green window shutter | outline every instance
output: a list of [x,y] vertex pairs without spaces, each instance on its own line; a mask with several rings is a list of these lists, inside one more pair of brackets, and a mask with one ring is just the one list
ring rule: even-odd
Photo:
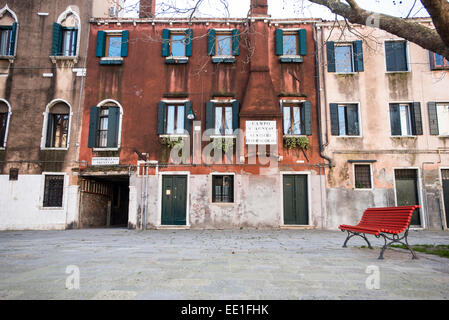
[[186,29],[186,42],[185,55],[188,57],[192,56],[193,50],[193,30],[191,29]]
[[90,111],[89,130],[88,143],[88,147],[91,148],[95,148],[97,145],[97,134],[99,117],[99,113],[100,109],[98,107],[94,106],[92,106]]
[[187,117],[189,110],[193,108],[192,106],[192,102],[191,101],[187,101],[185,104],[184,113],[184,128],[190,135],[191,125],[192,120],[188,119]]
[[304,130],[304,134],[307,135],[312,135],[312,106],[310,101],[305,101],[303,104],[303,112]]
[[12,56],[16,55],[15,54],[15,49],[17,34],[17,29],[18,25],[15,21],[12,26],[11,36],[10,45],[9,55]]
[[298,31],[299,47],[299,55],[303,56],[307,55],[307,34],[306,29],[301,29]]
[[390,104],[390,117],[391,131],[391,135],[401,135],[401,125],[400,121],[399,104]]
[[276,55],[283,55],[283,30],[281,29],[276,29],[275,34],[275,38],[276,46],[275,44],[276,50]]
[[363,49],[362,42],[361,40],[357,40],[353,42],[354,64],[354,71],[357,72],[362,72],[364,71],[363,56]]
[[167,122],[166,116],[166,112],[167,106],[166,108],[166,103],[161,101],[161,102],[158,103],[158,120],[157,133],[158,135],[162,135],[166,133],[166,120]]
[[121,57],[127,57],[128,53],[129,33],[129,31],[125,30],[123,32],[122,30],[122,35],[121,52]]
[[327,66],[328,72],[336,72],[335,59],[335,50],[334,43],[333,41],[329,41],[326,43],[327,55]]
[[75,56],[78,55],[77,47],[78,35],[78,31],[80,30],[76,29],[74,32],[74,37],[73,41],[74,49],[74,54]]
[[360,134],[359,129],[359,122],[358,109],[357,105],[347,105],[346,109],[347,119],[347,126],[348,126],[347,130],[347,134],[349,135],[353,135],[357,136]]
[[421,135],[423,134],[422,123],[421,111],[420,104],[419,102],[413,102],[411,105],[412,110],[411,110],[412,130],[412,134],[415,135]]
[[53,26],[53,33],[52,48],[51,55],[53,56],[57,56],[62,54],[61,50],[62,44],[62,27],[60,24],[56,23],[54,23]]
[[208,53],[210,56],[214,56],[216,53],[216,47],[215,43],[216,39],[216,33],[215,29],[210,29],[208,32]]
[[103,31],[98,31],[97,36],[96,53],[96,57],[104,57],[105,53],[105,47],[106,33]]
[[47,127],[46,138],[45,147],[50,148],[48,147],[53,147],[52,142],[53,134],[54,116],[53,114],[49,113],[47,115]]
[[433,135],[439,135],[439,129],[438,124],[437,113],[436,102],[428,102],[428,112],[429,120],[430,134]]
[[239,30],[237,29],[233,29],[232,32],[232,53],[234,56],[238,56],[240,53],[240,47]]
[[233,101],[232,106],[232,126],[233,131],[234,131],[239,128],[239,103],[236,99],[236,101]]
[[120,108],[118,107],[109,107],[108,116],[108,122],[107,143],[107,147],[112,148],[118,147],[119,123],[120,125]]
[[5,142],[6,130],[8,123],[8,113],[4,116],[6,116],[6,120],[5,118],[2,128],[0,132],[0,147],[4,147],[5,146]]
[[162,56],[165,57],[169,56],[170,54],[170,30],[168,29],[163,29],[162,34]]
[[214,117],[215,119],[214,110],[214,103],[210,101],[209,100],[206,104],[206,130],[215,128]]
[[334,135],[339,135],[339,128],[338,109],[338,104],[334,103],[330,103],[330,110],[331,128],[331,134]]

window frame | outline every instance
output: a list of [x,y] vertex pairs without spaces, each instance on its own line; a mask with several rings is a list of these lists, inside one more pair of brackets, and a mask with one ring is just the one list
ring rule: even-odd
[[[215,129],[216,119],[216,110],[214,110],[218,107],[228,107],[233,108],[233,104],[238,100],[234,99],[213,99],[209,101],[209,102],[213,104],[213,127],[214,133],[209,136],[212,139],[217,138],[226,139],[224,138],[234,139],[238,136],[234,133],[237,128],[234,128],[234,113],[232,113],[232,123],[231,121],[232,127],[232,134],[223,134],[225,135],[215,134],[216,127]],[[222,117],[222,124],[225,119],[226,118]],[[223,109],[222,114],[225,113],[225,109]]]
[[[373,190],[374,188],[374,183],[373,170],[372,163],[368,162],[356,162],[358,163],[353,163],[353,189],[356,190]],[[359,166],[369,166],[370,183],[370,187],[368,188],[359,188],[357,187],[356,172],[356,167]]]
[[112,38],[116,38],[116,37],[120,38],[120,49],[121,51],[121,47],[122,39],[121,41],[122,35],[122,33],[114,32],[106,32],[105,35],[105,48],[104,57],[102,58],[113,59],[122,58],[121,55],[115,56],[109,56],[109,51],[110,39]]
[[437,65],[436,62],[436,57],[437,53],[429,51],[431,61],[431,70],[444,70],[449,69],[449,61],[445,57],[440,55],[443,59],[443,65]]
[[[76,27],[62,27],[61,44],[61,53],[62,53],[61,57],[77,57],[78,55],[78,28]],[[71,39],[70,44],[71,48],[69,50],[69,54],[65,56],[65,43],[64,38],[65,40],[65,34],[67,33],[70,32],[71,34]]]
[[5,133],[3,141],[0,141],[0,150],[4,150],[6,149],[8,136],[10,121],[12,113],[11,108],[11,104],[10,106],[9,102],[4,99],[0,98],[0,102],[1,102],[5,103],[7,107],[6,118],[6,124]]
[[449,110],[449,102],[443,103],[445,102],[436,102],[436,113],[438,128],[438,136],[441,137],[449,137],[449,129],[447,133],[448,134],[441,134],[441,130],[439,112],[438,113],[439,108],[437,107],[442,106],[446,106]]
[[[237,204],[236,197],[237,193],[236,192],[236,174],[232,172],[214,172],[210,174],[210,198],[209,203],[214,205],[223,206],[232,206]],[[215,196],[214,198],[215,191],[214,185],[214,181],[216,176],[226,177],[224,176],[231,177],[232,177],[232,202],[226,202],[214,201]]]
[[[41,146],[41,150],[68,150],[70,145],[71,130],[72,118],[73,114],[71,105],[66,100],[62,99],[56,99],[51,101],[51,102],[47,104],[45,112],[43,114],[43,124],[42,129]],[[59,103],[65,104],[69,110],[68,116],[69,116],[68,120],[67,129],[67,140],[66,147],[46,147],[47,139],[47,135],[49,116],[51,108]]]
[[[182,137],[186,136],[184,133],[185,127],[186,109],[185,103],[173,102],[166,102],[166,106],[165,121],[166,125],[165,130],[165,136],[170,137]],[[183,133],[178,133],[178,126],[177,128],[178,123],[179,107],[180,107],[184,108],[183,121]],[[173,126],[173,133],[168,133],[169,117],[169,113],[168,111],[170,107],[174,107]]]
[[[411,112],[412,112],[412,106],[413,102],[390,102],[388,105],[389,109],[390,125],[390,137],[393,138],[415,138],[418,136],[413,134],[414,129],[413,127],[414,125]],[[400,107],[405,105],[408,106],[408,120],[410,124],[410,135],[406,135],[402,134],[402,121],[400,113],[400,109],[399,110],[399,118],[401,131],[401,135],[393,135],[391,124],[391,106],[396,103]]]
[[354,50],[354,44],[351,42],[334,42],[334,52],[336,52],[336,48],[339,47],[349,47],[350,49],[350,53],[351,71],[337,71],[337,57],[336,53],[334,54],[335,58],[335,73],[338,74],[353,74],[358,73],[355,71]]
[[0,17],[2,17],[5,13],[9,13],[14,21],[12,25],[8,26],[4,26],[6,27],[10,27],[12,31],[15,22],[16,25],[15,30],[15,38],[10,37],[9,46],[10,48],[12,40],[14,42],[13,55],[8,54],[6,55],[0,55],[0,59],[8,59],[10,63],[13,63],[17,54],[18,32],[19,34],[19,24],[17,16],[14,11],[13,11],[9,8],[7,4],[5,4],[5,6],[1,9],[0,10]]
[[[214,102],[213,110],[214,110],[213,114],[214,118],[214,134],[210,136],[212,137],[210,138],[232,138],[236,136],[234,134],[235,128],[233,128],[233,111],[232,102]],[[217,121],[216,117],[217,113],[217,108],[222,108],[222,115],[221,123],[224,133],[216,133],[217,127],[216,128]],[[227,107],[231,109],[231,129],[232,133],[227,135],[226,130],[226,111]]]
[[[123,114],[123,108],[121,104],[115,100],[111,99],[107,99],[102,101],[94,107],[100,108],[104,106],[110,107],[115,107],[119,108],[119,120],[117,134],[117,146],[115,147],[100,147],[96,146],[92,148],[92,151],[117,151],[119,150],[121,146],[121,142]],[[99,117],[98,119],[98,127],[100,124]],[[98,141],[98,136],[96,136],[96,141]],[[113,106],[112,105],[113,103],[115,105]],[[89,136],[90,132],[88,132]]]
[[[61,172],[42,172],[41,177],[41,183],[40,204],[40,210],[51,210],[58,211],[65,210],[66,206],[66,202],[67,198],[66,191],[68,187],[68,178],[67,173]],[[46,176],[62,176],[63,182],[62,187],[63,185],[61,204],[62,205],[58,207],[52,206],[45,206],[45,192]]]
[[[408,41],[404,39],[386,39],[383,44],[384,46],[384,52],[385,58],[384,56],[385,67],[385,71],[387,74],[390,73],[407,73],[412,71],[411,68],[410,58],[409,41]],[[400,70],[390,71],[388,70],[387,57],[387,50],[386,43],[388,42],[404,42],[405,44],[405,51],[404,56],[406,60],[406,66],[407,70]]]
[[[284,29],[283,32],[282,36],[283,46],[283,52],[282,56],[300,56],[299,53],[299,37],[298,30]],[[286,54],[285,51],[285,45],[284,47],[285,41],[285,37],[287,36],[293,36],[295,37],[296,53],[292,55],[293,54]]]
[[[283,101],[281,102],[282,112],[282,132],[284,137],[293,137],[306,136],[304,132],[305,130],[305,120],[303,114],[303,102],[295,102]],[[294,119],[294,108],[296,107],[300,108],[299,109],[300,127],[300,134],[294,133],[294,128],[295,123],[291,120]],[[289,133],[285,134],[285,127],[284,108],[289,108],[290,114],[290,129],[292,129],[293,127],[293,133],[289,134]]]
[[[334,137],[341,138],[361,138],[363,137],[361,107],[360,102],[336,102],[334,103],[338,105],[337,106],[338,122],[340,123],[339,111],[339,107],[342,106],[354,105],[357,106],[358,122],[358,128],[359,134],[357,135],[350,135],[346,134],[344,135],[340,135],[340,127],[339,130],[339,134]],[[346,129],[346,133],[347,131],[347,124],[345,121]]]

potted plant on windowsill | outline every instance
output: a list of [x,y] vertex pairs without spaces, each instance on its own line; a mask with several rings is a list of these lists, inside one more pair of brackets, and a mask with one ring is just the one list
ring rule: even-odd
[[309,140],[307,136],[284,136],[283,143],[284,141],[284,145],[288,150],[297,149],[301,150],[308,162],[309,162],[309,160],[305,152],[309,149],[310,144]]
[[222,137],[224,138],[214,138],[213,137],[212,142],[214,149],[220,149],[225,153],[226,153],[232,149],[234,145],[234,139],[232,138],[226,138]]

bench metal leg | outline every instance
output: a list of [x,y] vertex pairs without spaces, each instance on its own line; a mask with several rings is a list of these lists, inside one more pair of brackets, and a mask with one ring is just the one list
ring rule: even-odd
[[[399,235],[395,234],[390,238],[385,234],[381,233],[377,236],[375,237],[379,238],[381,235],[384,239],[384,245],[382,248],[379,256],[378,259],[383,259],[383,256],[384,252],[387,248],[389,246],[394,243],[399,243],[405,246],[412,254],[412,259],[418,259],[418,258],[415,253],[411,248],[408,243],[407,239],[408,233],[408,229],[407,229],[402,237],[399,237]],[[389,244],[386,240],[390,240]],[[402,240],[406,241],[404,242],[400,241]]]
[[[369,248],[372,249],[372,247],[365,234],[351,231],[346,230],[347,231],[348,235],[343,245],[343,247],[347,247],[346,245],[350,238],[352,238],[354,236],[359,236],[364,239],[367,243]],[[344,232],[345,230],[341,230]]]

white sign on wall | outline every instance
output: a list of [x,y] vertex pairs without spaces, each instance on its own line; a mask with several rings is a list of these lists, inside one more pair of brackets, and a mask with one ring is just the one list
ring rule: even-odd
[[246,121],[246,145],[272,145],[277,144],[277,138],[276,121]]
[[104,166],[111,165],[118,165],[119,163],[119,157],[92,157],[92,164],[93,166],[98,165]]

